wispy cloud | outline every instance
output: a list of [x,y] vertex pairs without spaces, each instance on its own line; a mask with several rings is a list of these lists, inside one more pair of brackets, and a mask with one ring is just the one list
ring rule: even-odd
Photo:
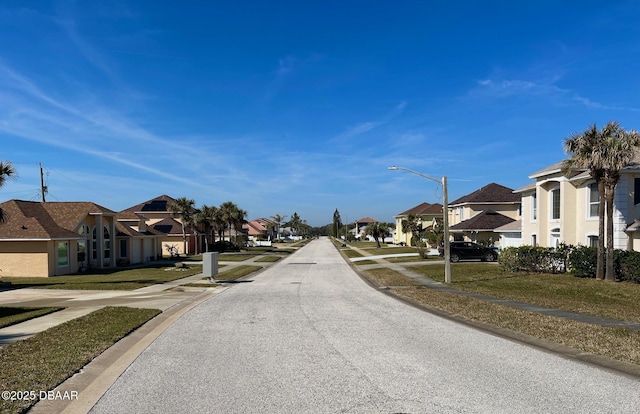
[[393,119],[401,114],[406,109],[407,104],[404,100],[396,105],[387,113],[380,117],[380,119],[373,121],[368,121],[359,123],[349,128],[345,131],[334,137],[330,142],[344,144],[349,142],[351,139],[364,134],[390,122]]

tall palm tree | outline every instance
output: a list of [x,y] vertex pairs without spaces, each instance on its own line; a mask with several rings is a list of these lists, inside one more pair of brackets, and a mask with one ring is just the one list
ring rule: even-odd
[[270,217],[273,219],[277,226],[276,230],[277,238],[280,239],[280,227],[282,222],[286,217],[286,215],[281,215],[277,214],[273,216]]
[[199,225],[203,227],[205,236],[204,240],[205,244],[205,251],[208,252],[209,250],[209,241],[218,208],[214,206],[202,205],[200,209],[197,210],[194,221]]
[[179,218],[181,223],[182,228],[183,242],[183,253],[188,254],[187,248],[187,244],[185,226],[193,222],[193,216],[195,209],[195,202],[193,199],[189,199],[185,197],[181,197],[168,204],[167,208],[174,216]]
[[599,200],[598,215],[599,219],[597,253],[596,279],[604,279],[605,275],[605,187],[604,179],[605,171],[604,149],[603,145],[604,141],[602,132],[597,130],[596,123],[580,133],[575,133],[565,140],[564,145],[565,152],[569,154],[570,158],[564,161],[562,169],[565,174],[575,169],[588,169],[591,176],[596,182],[598,188]]
[[238,234],[238,229],[242,229],[242,226],[246,223],[246,219],[248,212],[236,206],[236,208],[233,212],[231,219],[231,223],[234,229],[235,235],[235,241],[236,245],[238,244],[237,240]]
[[613,216],[615,188],[620,179],[620,172],[624,167],[628,165],[633,158],[636,150],[640,145],[640,135],[635,131],[626,131],[619,126],[617,122],[613,121],[607,124],[603,129],[602,134],[603,138],[605,171],[604,172],[604,196],[605,200],[607,221],[606,226],[607,239],[605,267],[605,280],[610,281],[615,281],[614,264],[614,235]]
[[295,230],[295,235],[298,236],[300,235],[300,228],[302,224],[302,221],[300,217],[297,212],[294,212],[289,221],[288,224],[291,228]]
[[224,239],[224,232],[229,231],[229,237],[231,233],[231,227],[233,226],[237,213],[238,207],[234,202],[228,201],[221,204],[219,208],[221,213],[221,217],[225,224],[224,229],[222,236]]
[[[7,162],[0,161],[0,189],[6,182],[6,180],[15,176],[16,172],[11,162],[7,161]],[[0,223],[6,222],[7,218],[5,212],[0,208]]]

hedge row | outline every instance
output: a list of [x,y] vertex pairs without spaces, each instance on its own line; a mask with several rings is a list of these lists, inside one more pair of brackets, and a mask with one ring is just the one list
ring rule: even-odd
[[[500,253],[498,261],[505,271],[522,271],[544,273],[563,273],[571,270],[576,277],[589,278],[594,278],[596,274],[597,251],[595,247],[561,245],[557,248],[549,248],[526,246],[505,248]],[[614,253],[614,268],[616,279],[640,283],[640,251],[629,251],[617,249]]]

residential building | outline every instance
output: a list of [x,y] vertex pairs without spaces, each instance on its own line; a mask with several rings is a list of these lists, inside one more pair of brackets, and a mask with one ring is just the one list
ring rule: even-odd
[[[560,162],[533,173],[529,176],[534,182],[516,191],[522,198],[522,238],[524,244],[554,247],[561,243],[576,245],[596,246],[598,241],[599,207],[600,196],[596,183],[587,170],[575,169],[564,173]],[[613,215],[614,225],[614,247],[618,249],[633,250],[640,250],[640,234],[638,225],[640,218],[640,152],[621,172],[621,178],[615,190]]]
[[161,195],[159,196],[123,210],[119,212],[117,218],[118,222],[128,225],[135,229],[143,222],[146,229],[159,233],[158,237],[161,248],[161,255],[167,257],[172,255],[172,253],[182,255],[194,253],[205,245],[204,240],[204,235],[197,235],[197,231],[192,226],[186,225],[184,235],[186,238],[186,246],[187,250],[185,253],[185,243],[183,239],[183,232],[181,219],[175,216],[169,211],[168,207],[175,199],[167,195]]
[[491,183],[469,194],[450,202],[448,208],[450,233],[454,240],[486,243],[500,245],[500,234],[495,230],[520,219],[521,211],[521,197],[512,189],[495,183]]
[[[154,242],[155,235],[144,230],[140,232],[124,224],[118,224],[116,220],[116,212],[91,202],[39,202],[16,200],[10,200],[0,204],[8,219],[0,225],[0,276],[48,277],[76,273],[89,268],[105,269],[112,268],[121,263],[143,262],[157,256],[157,246]],[[141,243],[147,246],[148,250],[141,246],[137,247]]]
[[442,223],[443,217],[443,205],[438,203],[432,204],[424,202],[405,211],[395,216],[396,229],[393,238],[393,244],[403,244],[408,246],[412,246],[412,236],[411,232],[403,232],[402,221],[407,219],[409,215],[416,215],[419,219],[418,223],[424,229],[430,228],[437,223]]

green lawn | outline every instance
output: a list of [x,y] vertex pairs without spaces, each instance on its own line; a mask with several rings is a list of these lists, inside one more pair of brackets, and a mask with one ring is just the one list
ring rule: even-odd
[[0,328],[2,328],[19,323],[55,312],[64,309],[59,307],[31,308],[17,307],[0,307]]
[[[504,272],[497,264],[487,263],[452,263],[452,287],[462,290],[549,307],[636,322],[640,322],[640,284],[626,283],[613,283],[592,279],[577,278],[570,274],[531,274],[516,272]],[[444,264],[435,264],[422,266],[412,266],[411,270],[444,283]]]
[[202,265],[189,265],[189,269],[177,269],[172,263],[164,266],[159,265],[147,267],[121,270],[115,270],[99,274],[83,274],[42,278],[2,277],[3,281],[10,282],[12,288],[37,288],[60,289],[91,290],[133,290],[151,285],[158,284],[187,277],[202,272]]
[[[0,348],[0,390],[50,390],[73,375],[94,358],[122,338],[158,314],[160,310],[119,307],[107,307],[46,330],[30,338],[13,343]],[[10,401],[2,399],[0,403],[0,413],[21,413],[37,401]]]

